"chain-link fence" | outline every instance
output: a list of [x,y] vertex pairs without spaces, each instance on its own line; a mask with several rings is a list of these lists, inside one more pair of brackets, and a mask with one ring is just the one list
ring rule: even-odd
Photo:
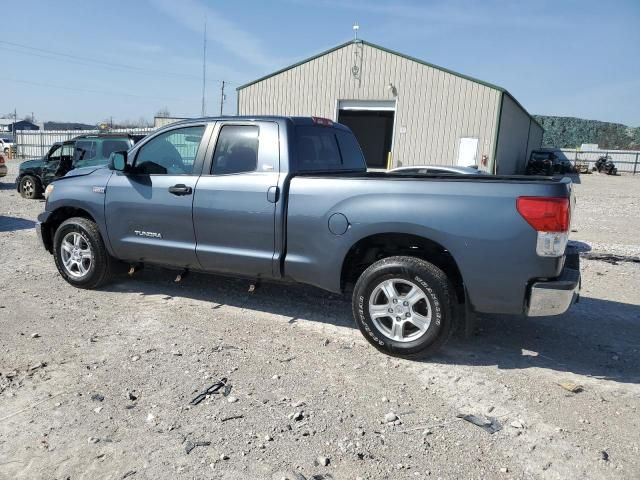
[[40,130],[36,131],[24,130],[17,130],[15,137],[15,156],[20,159],[37,158],[43,157],[55,143],[63,142],[74,138],[81,135],[87,135],[103,133],[127,133],[133,135],[146,135],[154,131],[154,128],[147,128],[113,129],[108,131],[90,130]]
[[558,149],[553,151],[561,160],[568,160],[573,164],[577,166],[581,164],[588,164],[589,170],[592,170],[597,160],[602,157],[605,156],[615,163],[618,173],[636,174],[640,174],[640,151],[610,150],[584,151],[576,149]]

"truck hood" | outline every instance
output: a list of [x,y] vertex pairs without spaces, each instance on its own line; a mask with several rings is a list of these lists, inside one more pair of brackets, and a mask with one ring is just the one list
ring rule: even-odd
[[105,171],[108,175],[112,172],[105,166],[89,166],[87,167],[76,168],[69,171],[63,178],[67,178],[83,176],[89,175],[95,172],[98,174],[103,173],[100,171]]
[[37,159],[26,160],[20,164],[19,169],[21,171],[28,169],[30,169],[40,167],[45,164],[44,158],[39,158]]

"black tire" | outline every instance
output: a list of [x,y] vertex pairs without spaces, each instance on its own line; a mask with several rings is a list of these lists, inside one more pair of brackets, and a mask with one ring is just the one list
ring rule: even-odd
[[[403,357],[424,357],[432,355],[446,343],[453,333],[454,323],[452,299],[455,295],[449,280],[443,271],[429,262],[413,257],[398,256],[384,259],[373,264],[362,273],[355,286],[352,301],[353,316],[364,337],[377,349],[391,355]],[[390,321],[393,325],[395,312],[388,317],[374,322],[369,310],[373,295],[379,295],[381,285],[388,280],[401,283],[404,281],[420,289],[425,298],[422,302],[430,301],[431,320],[426,329],[416,339],[411,339],[411,334],[407,335],[408,340],[399,341],[390,337],[388,332],[383,331],[384,323]],[[401,324],[402,335],[406,332],[404,318],[396,315],[397,324]],[[397,315],[412,315],[415,306],[405,307],[405,312]],[[389,299],[386,306],[394,307]],[[414,328],[413,322],[408,326]],[[409,284],[406,288],[413,288]]]
[[30,199],[35,199],[40,198],[42,194],[42,190],[39,182],[34,176],[26,175],[21,179],[20,184],[20,193],[23,198]]
[[[56,266],[62,277],[73,286],[86,289],[95,289],[109,282],[117,266],[117,261],[110,256],[105,246],[98,227],[93,221],[80,217],[73,217],[63,222],[55,232],[53,242],[53,254]],[[75,276],[68,271],[64,264],[62,243],[69,234],[78,233],[90,249],[91,260],[85,275]]]

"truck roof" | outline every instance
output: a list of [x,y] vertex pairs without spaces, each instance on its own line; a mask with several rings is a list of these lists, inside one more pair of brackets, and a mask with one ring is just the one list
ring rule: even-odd
[[264,115],[252,116],[247,115],[243,116],[224,116],[202,117],[187,119],[167,125],[170,126],[182,125],[201,122],[204,121],[208,122],[217,121],[259,121],[263,120],[271,121],[286,122],[295,126],[302,125],[320,125],[342,129],[349,130],[348,127],[329,119],[315,116],[270,116]]

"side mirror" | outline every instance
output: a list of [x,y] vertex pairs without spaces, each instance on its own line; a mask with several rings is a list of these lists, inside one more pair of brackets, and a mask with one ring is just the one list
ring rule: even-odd
[[127,171],[127,154],[126,150],[121,152],[114,152],[110,155],[109,164],[109,168],[116,171],[125,172]]

